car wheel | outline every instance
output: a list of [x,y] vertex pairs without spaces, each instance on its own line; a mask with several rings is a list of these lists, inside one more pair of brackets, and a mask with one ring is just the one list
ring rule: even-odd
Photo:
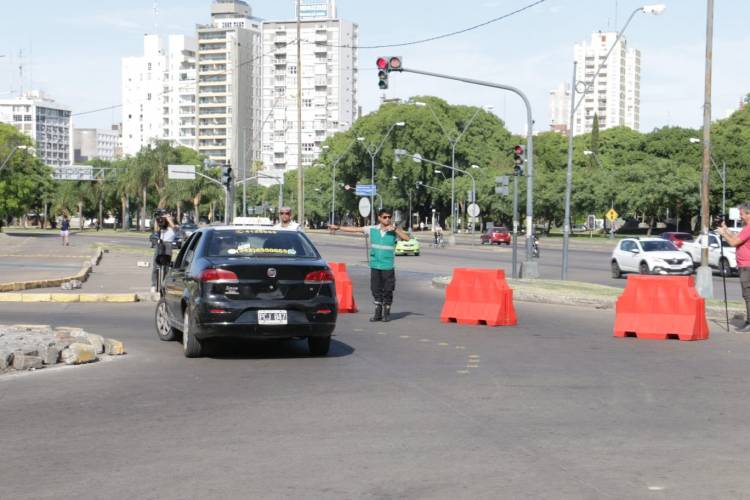
[[414,254],[415,256],[419,256],[420,254],[420,252],[415,252]]
[[155,325],[157,334],[160,340],[165,341],[173,341],[177,339],[179,331],[169,325],[167,308],[165,299],[161,298],[157,305],[155,315]]
[[650,271],[647,263],[644,261],[645,262],[641,262],[639,266],[639,270],[640,274],[646,275],[650,274]]
[[185,309],[183,324],[183,332],[182,336],[184,353],[185,357],[192,358],[202,357],[203,352],[202,343],[195,337],[195,326],[189,306]]
[[621,278],[622,274],[621,268],[620,267],[617,262],[618,261],[612,261],[611,266],[611,276],[616,279]]
[[720,261],[720,265],[719,267],[721,274],[725,277],[731,277],[732,273],[732,270],[730,265],[727,259],[723,257]]
[[315,356],[324,356],[328,354],[330,347],[331,340],[331,336],[327,336],[323,337],[308,337],[308,347],[311,354]]

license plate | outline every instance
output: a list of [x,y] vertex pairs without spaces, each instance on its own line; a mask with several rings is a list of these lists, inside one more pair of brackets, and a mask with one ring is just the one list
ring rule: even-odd
[[287,325],[287,310],[259,310],[257,314],[258,314],[258,325]]

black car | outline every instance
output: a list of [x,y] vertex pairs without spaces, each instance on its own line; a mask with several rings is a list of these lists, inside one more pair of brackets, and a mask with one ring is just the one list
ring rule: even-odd
[[328,353],[337,317],[337,305],[333,274],[312,243],[303,232],[253,227],[203,227],[191,235],[169,267],[156,311],[156,328],[159,338],[166,341],[177,339],[181,331],[185,357],[201,357],[205,341],[217,338],[259,338],[274,339],[307,338],[311,354],[323,356]]

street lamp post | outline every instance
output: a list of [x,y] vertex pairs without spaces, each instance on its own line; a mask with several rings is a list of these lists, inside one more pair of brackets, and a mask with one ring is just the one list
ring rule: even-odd
[[[455,168],[455,153],[457,144],[468,130],[474,120],[482,109],[489,111],[494,107],[489,105],[478,108],[469,120],[461,132],[454,136],[450,135],[445,128],[428,102],[415,102],[414,104],[420,107],[427,107],[430,111],[434,119],[441,129],[451,146],[451,165]],[[455,193],[455,170],[452,171],[451,194],[451,233],[456,234]]]
[[389,129],[377,147],[373,150],[371,147],[364,143],[365,139],[364,137],[357,137],[357,141],[363,144],[363,146],[371,158],[371,182],[373,189],[370,201],[371,201],[371,224],[375,225],[374,199],[375,197],[375,181],[374,177],[375,167],[375,158],[381,150],[389,136],[395,127],[403,128],[405,126],[405,122],[395,122]]
[[[358,140],[356,137],[355,139],[350,142],[350,143],[341,155],[338,156],[332,163],[332,194],[331,207],[330,224],[335,224],[335,194],[336,190],[335,186],[336,172],[336,168],[338,164],[349,151]],[[325,150],[329,149],[328,144],[322,147]]]
[[31,147],[26,145],[20,144],[22,145],[18,145],[14,146],[10,153],[7,156],[0,165],[0,172],[3,169],[13,156],[17,150],[21,149],[22,150],[31,150],[35,149]]
[[[441,163],[426,159],[418,154],[410,154],[405,150],[398,150],[396,157],[398,162],[401,156],[410,156],[412,160],[418,163],[424,162],[433,165],[445,168],[449,168],[453,171],[457,171],[465,174],[469,176],[472,182],[472,198],[476,196],[476,184],[475,179],[473,175],[467,171],[460,168],[442,164]],[[434,173],[443,173],[438,170],[434,170]],[[472,168],[479,166],[472,165]]]
[[[561,273],[561,279],[566,280],[567,276],[570,227],[570,211],[573,169],[573,151],[574,117],[577,110],[583,102],[588,94],[592,89],[597,78],[605,66],[610,55],[618,44],[628,26],[637,13],[641,12],[656,15],[662,14],[666,7],[660,4],[642,6],[636,9],[631,13],[623,27],[618,33],[616,38],[603,60],[601,60],[596,71],[590,81],[586,82],[576,82],[576,72],[577,66],[574,61],[573,79],[571,89],[571,106],[569,118],[567,164],[564,216],[563,227],[563,257]],[[575,97],[578,83],[583,85],[582,95],[576,104]]]

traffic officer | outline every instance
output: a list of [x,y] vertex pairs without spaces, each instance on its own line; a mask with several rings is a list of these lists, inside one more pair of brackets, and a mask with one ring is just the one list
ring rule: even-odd
[[389,321],[396,279],[394,266],[395,248],[398,239],[407,241],[411,238],[405,231],[392,223],[392,211],[385,209],[380,209],[377,215],[379,224],[371,226],[359,227],[345,227],[334,225],[328,227],[333,231],[341,230],[345,232],[360,233],[370,236],[369,266],[371,271],[371,290],[374,298],[375,312],[369,321]]

